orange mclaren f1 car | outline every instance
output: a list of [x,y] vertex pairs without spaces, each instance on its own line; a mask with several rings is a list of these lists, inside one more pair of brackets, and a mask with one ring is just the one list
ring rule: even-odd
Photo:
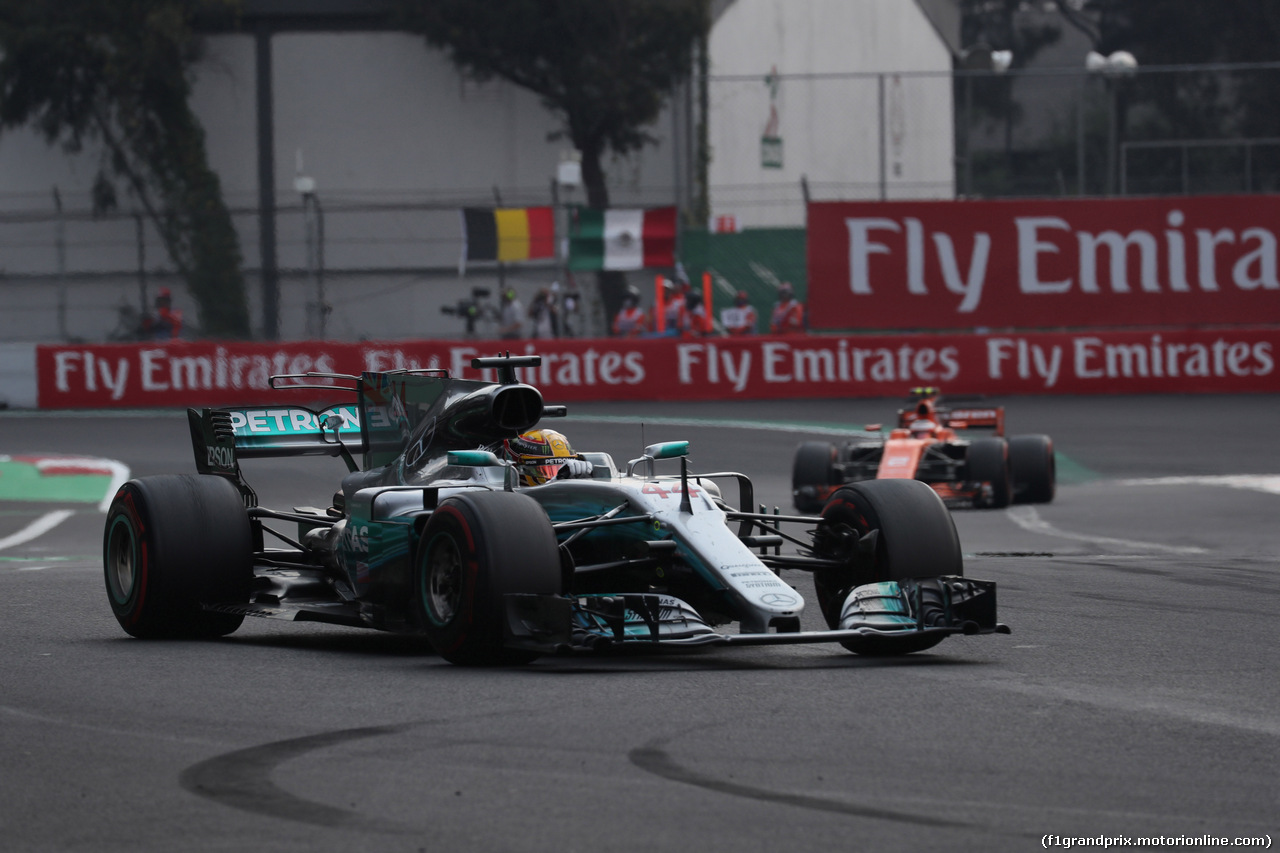
[[[944,401],[937,387],[912,389],[907,406],[899,410],[897,424],[885,437],[880,424],[868,424],[865,430],[881,434],[855,439],[841,446],[828,442],[804,442],[798,447],[793,464],[793,499],[796,509],[805,513],[819,512],[829,496],[846,483],[874,479],[917,479],[928,483],[949,505],[996,509],[1014,503],[1046,503],[1052,501],[1056,486],[1056,467],[1052,439],[1046,435],[1004,436],[1004,407],[982,405],[980,401]],[[993,433],[982,437],[968,437],[979,430]]]

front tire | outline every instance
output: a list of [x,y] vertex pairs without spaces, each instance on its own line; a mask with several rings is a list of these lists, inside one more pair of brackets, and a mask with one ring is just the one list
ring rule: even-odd
[[104,532],[104,577],[111,608],[123,630],[137,638],[212,638],[232,633],[241,625],[244,615],[210,612],[200,608],[205,603],[248,601],[251,586],[253,542],[251,527],[239,490],[227,480],[218,476],[166,475],[131,480],[119,488],[108,510]]
[[820,512],[834,483],[834,468],[837,452],[836,446],[828,442],[811,441],[802,443],[798,448],[793,463],[793,503],[798,512],[809,514]]
[[[815,536],[814,550],[819,556],[842,560],[844,567],[815,571],[814,578],[819,606],[830,629],[838,628],[844,602],[854,587],[870,583],[946,575],[963,576],[963,556],[952,516],[939,496],[922,481],[893,479],[855,483],[837,490],[822,511],[823,522]],[[915,643],[906,643],[896,637],[893,642],[878,643],[875,638],[841,643],[848,649],[861,654],[900,654],[924,650],[941,642],[941,635],[923,635]],[[876,530],[874,542],[865,537]]]
[[505,647],[506,593],[557,594],[562,591],[562,570],[557,541],[547,514],[533,498],[514,492],[476,491],[459,493],[441,502],[426,524],[418,548],[413,599],[415,614],[431,644],[444,659],[455,664],[477,666],[525,664],[539,656],[533,652]]
[[1049,503],[1054,499],[1056,488],[1056,464],[1052,440],[1048,435],[1026,435],[1013,437],[1009,443],[1009,453],[1012,473],[1015,503]]
[[1012,485],[1009,444],[1002,438],[986,438],[973,441],[970,445],[966,456],[967,470],[967,479],[971,481],[989,483],[991,488],[990,496],[974,502],[978,505],[989,508],[1003,508],[1009,505],[1012,494]]

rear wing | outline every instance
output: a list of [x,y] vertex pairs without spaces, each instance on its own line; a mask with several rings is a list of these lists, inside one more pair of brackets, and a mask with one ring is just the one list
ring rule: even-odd
[[[300,406],[265,406],[188,409],[188,419],[197,470],[202,474],[216,474],[234,480],[248,496],[239,468],[239,459],[270,457],[321,456],[341,457],[351,471],[361,470],[352,453],[363,453],[365,470],[386,464],[405,451],[411,436],[422,434],[419,441],[429,441],[436,432],[456,429],[504,437],[532,427],[541,416],[564,416],[566,407],[546,407],[535,388],[518,384],[515,369],[539,366],[540,356],[501,356],[472,359],[474,369],[497,369],[500,384],[450,378],[448,371],[438,368],[401,369],[357,375],[326,373],[272,375],[269,382],[273,389],[355,393],[357,401],[317,410]],[[469,403],[473,396],[494,389]]]
[[908,428],[913,420],[920,419],[935,420],[939,425],[957,430],[992,429],[999,436],[1004,436],[1004,406],[984,405],[981,397],[970,397],[952,398],[945,403],[938,388],[931,387],[912,389],[907,402],[913,406],[898,411],[898,424],[900,428]]
[[971,429],[993,429],[997,436],[1004,436],[1004,406],[994,406],[992,407],[983,407],[947,409],[940,409],[940,413],[944,418],[946,426],[956,430]]
[[197,471],[202,474],[218,474],[240,482],[239,459],[302,456],[341,456],[351,470],[358,470],[351,453],[363,450],[359,407],[355,404],[344,404],[317,410],[296,406],[270,406],[256,407],[188,409],[188,419]]

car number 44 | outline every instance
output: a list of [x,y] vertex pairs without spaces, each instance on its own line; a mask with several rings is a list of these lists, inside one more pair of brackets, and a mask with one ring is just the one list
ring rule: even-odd
[[[641,490],[643,494],[654,495],[664,498],[683,493],[683,488],[679,483],[669,488],[665,488],[657,484],[649,483],[644,486]],[[690,485],[689,490],[690,497],[695,497],[699,495],[700,491],[697,486]]]

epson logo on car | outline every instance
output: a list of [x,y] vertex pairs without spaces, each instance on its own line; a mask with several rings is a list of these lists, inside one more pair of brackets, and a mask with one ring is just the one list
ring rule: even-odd
[[231,448],[215,446],[210,446],[206,448],[207,452],[207,465],[212,468],[234,469],[235,465],[235,456]]
[[355,551],[368,552],[369,548],[368,538],[369,530],[368,526],[348,526],[344,532],[343,536],[349,549]]

